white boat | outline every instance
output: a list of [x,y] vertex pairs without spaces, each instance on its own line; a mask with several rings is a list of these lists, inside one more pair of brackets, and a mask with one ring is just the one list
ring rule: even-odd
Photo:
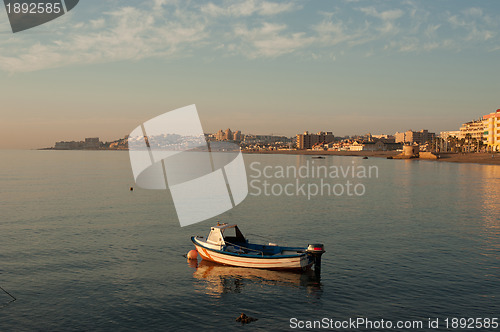
[[232,266],[279,270],[305,270],[316,264],[315,269],[319,269],[321,259],[321,255],[325,252],[323,244],[314,244],[307,247],[285,247],[270,243],[266,245],[251,243],[243,236],[237,225],[219,224],[212,227],[208,237],[194,236],[191,239],[202,259],[218,263]]

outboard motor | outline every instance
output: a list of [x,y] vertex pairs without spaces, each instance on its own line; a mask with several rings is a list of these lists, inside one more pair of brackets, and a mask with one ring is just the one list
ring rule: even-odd
[[319,275],[321,271],[321,257],[324,252],[325,254],[324,245],[322,244],[309,244],[307,249],[306,251],[309,255],[313,257],[314,261],[314,269],[317,276],[319,276]]

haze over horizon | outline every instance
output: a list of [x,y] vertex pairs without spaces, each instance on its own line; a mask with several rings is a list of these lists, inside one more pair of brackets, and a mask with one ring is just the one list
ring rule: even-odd
[[500,1],[380,1],[348,0],[335,2],[313,1],[206,1],[193,3],[168,0],[141,2],[123,1],[82,2],[66,15],[49,23],[20,33],[12,34],[4,7],[0,11],[0,78],[2,89],[0,148],[38,148],[52,146],[55,141],[100,137],[104,141],[122,137],[144,121],[171,110],[196,103],[205,133],[229,128],[247,133],[293,136],[304,131],[333,131],[336,136],[359,134],[393,134],[398,131],[427,129],[431,131],[456,130],[463,123],[499,109]]

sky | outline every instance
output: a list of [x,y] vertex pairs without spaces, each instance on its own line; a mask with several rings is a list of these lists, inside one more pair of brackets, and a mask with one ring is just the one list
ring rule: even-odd
[[287,1],[248,0],[241,1],[109,0],[82,0],[70,13],[43,25],[13,35],[4,6],[0,10],[0,149],[30,149],[53,146],[56,141],[99,137],[104,141],[124,137],[140,124],[158,115],[187,105],[196,104],[205,133],[228,128],[250,134],[270,134],[291,136],[303,132],[332,131],[337,136],[360,134],[393,134],[398,131],[427,129],[431,131],[457,130],[461,124],[495,111],[500,105],[500,0],[473,1],[451,0],[393,1],[389,0]]

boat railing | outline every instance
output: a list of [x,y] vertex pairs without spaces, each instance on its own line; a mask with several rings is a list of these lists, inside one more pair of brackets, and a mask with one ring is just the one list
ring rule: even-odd
[[264,256],[264,252],[260,250],[253,249],[246,247],[243,246],[239,244],[235,244],[230,242],[224,241],[227,245],[228,244],[247,250],[257,252],[261,254],[263,256]]

